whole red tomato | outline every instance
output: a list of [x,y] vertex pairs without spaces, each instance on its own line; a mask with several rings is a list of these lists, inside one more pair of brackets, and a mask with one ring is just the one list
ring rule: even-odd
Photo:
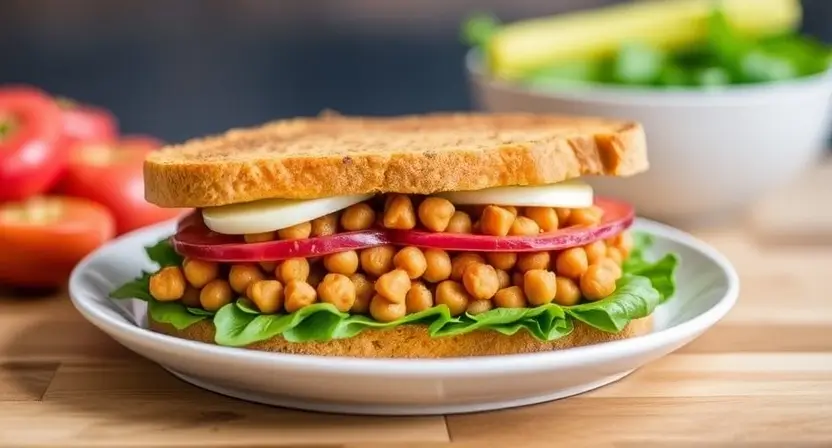
[[0,201],[19,200],[44,192],[55,184],[67,161],[67,154],[61,147],[62,128],[61,111],[52,98],[41,91],[30,87],[16,86],[0,87]]
[[62,124],[65,147],[72,148],[83,142],[112,142],[118,137],[118,126],[117,121],[113,114],[102,108],[78,103],[66,98],[58,98],[57,102],[62,112]]
[[147,202],[144,198],[143,163],[146,156],[161,144],[153,137],[134,136],[112,143],[83,144],[73,152],[59,190],[64,194],[90,199],[107,207],[115,217],[117,233],[122,234],[152,224],[178,216],[183,213],[184,209],[161,208]]

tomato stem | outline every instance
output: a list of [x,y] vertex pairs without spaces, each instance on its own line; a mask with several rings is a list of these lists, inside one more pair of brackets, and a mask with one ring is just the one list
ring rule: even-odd
[[8,137],[13,133],[17,126],[16,120],[13,119],[13,117],[6,115],[0,115],[0,140],[3,140]]

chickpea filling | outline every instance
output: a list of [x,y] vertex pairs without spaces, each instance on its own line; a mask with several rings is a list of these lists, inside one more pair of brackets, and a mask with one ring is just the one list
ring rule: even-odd
[[[568,306],[600,300],[615,292],[616,282],[622,275],[622,264],[633,249],[632,235],[625,231],[612,238],[558,251],[526,252],[453,252],[440,249],[385,245],[333,253],[314,258],[293,258],[276,262],[226,264],[186,258],[180,266],[165,267],[150,277],[150,295],[158,301],[180,301],[187,306],[214,312],[239,297],[246,297],[262,314],[291,313],[316,303],[329,303],[342,312],[369,316],[380,322],[388,322],[443,304],[447,306],[453,316],[482,313],[495,308],[535,307],[551,303]],[[247,243],[326,236],[342,232],[364,230],[377,227],[502,236],[532,236],[572,226],[590,226],[600,224],[603,212],[600,208],[570,209],[539,207],[482,206],[458,208],[445,199],[434,197],[417,198],[407,195],[389,195],[351,206],[339,212],[277,231],[240,236]]]

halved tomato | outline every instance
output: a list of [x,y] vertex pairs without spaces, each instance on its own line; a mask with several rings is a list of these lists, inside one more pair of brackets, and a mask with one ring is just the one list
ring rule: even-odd
[[497,237],[482,235],[468,235],[428,232],[409,230],[373,230],[342,233],[330,236],[296,240],[274,241],[259,243],[242,243],[238,237],[219,234],[207,228],[198,212],[186,216],[178,223],[177,232],[171,239],[174,249],[182,255],[200,259],[222,262],[247,262],[276,261],[296,257],[315,257],[346,250],[356,250],[386,244],[403,246],[410,245],[425,248],[437,248],[452,251],[497,252],[524,252],[561,250],[572,247],[585,245],[595,241],[612,237],[626,230],[634,221],[634,209],[626,203],[596,197],[596,203],[604,212],[604,217],[600,225],[589,227],[574,226],[550,233],[527,237],[523,236]]
[[142,227],[176,217],[183,213],[183,209],[162,208],[147,202],[144,198],[143,163],[145,157],[159,145],[159,141],[149,137],[130,137],[113,143],[99,143],[83,145],[72,153],[66,172],[59,188],[60,192],[67,195],[87,198],[106,206],[115,216],[118,235]]
[[93,250],[115,235],[115,224],[112,216],[106,208],[87,199],[55,196],[33,197],[25,202],[0,204],[0,283],[20,287],[57,287],[65,282],[76,263]]

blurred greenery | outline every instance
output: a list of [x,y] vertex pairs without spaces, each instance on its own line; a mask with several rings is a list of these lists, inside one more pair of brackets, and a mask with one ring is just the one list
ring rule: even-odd
[[[694,47],[668,53],[642,42],[624,42],[613,56],[599,60],[578,60],[537,69],[523,75],[520,81],[531,86],[552,87],[587,84],[612,84],[629,86],[690,87],[712,88],[733,84],[749,84],[779,81],[818,74],[827,70],[832,62],[832,50],[821,42],[799,34],[782,35],[760,39],[748,39],[732,29],[724,14],[716,8],[709,18],[707,39]],[[485,46],[490,37],[499,30],[500,22],[492,15],[480,13],[471,16],[462,24],[462,41],[471,46]]]

